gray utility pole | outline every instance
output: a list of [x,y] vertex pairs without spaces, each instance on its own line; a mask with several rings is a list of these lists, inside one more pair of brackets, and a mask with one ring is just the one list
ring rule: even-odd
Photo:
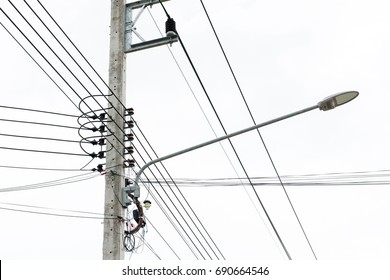
[[[111,217],[114,219],[104,219],[104,225],[103,248],[103,260],[120,260],[124,258],[123,241],[123,228],[122,221],[118,217],[124,217],[124,209],[118,199],[118,195],[125,183],[124,178],[124,136],[123,132],[124,128],[124,109],[122,104],[126,104],[125,83],[126,58],[124,50],[125,16],[125,0],[111,0],[111,16],[110,39],[109,76],[109,87],[115,95],[109,94],[109,107],[114,106],[108,113],[112,120],[107,122],[107,130],[112,132],[113,136],[108,136],[106,158],[105,199],[104,211],[105,217]],[[123,142],[118,141],[123,139]]]
[[[136,30],[135,25],[138,19],[148,6],[170,0],[142,0],[126,4],[126,0],[111,0],[110,56],[109,61],[109,86],[111,90],[109,93],[109,106],[107,128],[106,170],[104,211],[105,217],[112,217],[104,220],[103,255],[103,260],[120,260],[124,258],[123,234],[124,234],[123,220],[125,207],[133,202],[121,203],[125,182],[124,169],[132,166],[125,164],[125,137],[124,133],[125,127],[125,109],[123,105],[126,105],[126,53],[131,53],[136,51],[172,43],[178,41],[174,22],[171,18],[166,25],[167,36],[166,37],[145,41]],[[143,42],[134,44],[132,42],[132,36],[133,32]],[[139,9],[137,16],[133,17],[133,10]]]

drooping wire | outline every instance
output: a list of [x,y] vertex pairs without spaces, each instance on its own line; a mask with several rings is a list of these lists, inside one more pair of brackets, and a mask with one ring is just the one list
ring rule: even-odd
[[93,154],[82,154],[65,152],[53,151],[42,150],[28,149],[19,148],[5,147],[1,146],[0,149],[17,151],[32,152],[43,153],[56,154],[61,155],[78,156],[92,156],[93,158]]
[[97,174],[93,172],[88,174],[77,175],[60,179],[50,181],[41,183],[25,185],[21,186],[12,187],[4,188],[0,188],[0,192],[4,192],[23,191],[35,189],[51,187],[61,185],[77,182],[88,180],[98,177],[101,174]]
[[[39,16],[31,6],[25,0],[24,2],[34,14],[53,37],[69,56],[78,67],[101,94],[100,96],[105,98],[111,106],[111,109],[115,110],[118,115],[125,121],[125,119],[122,114],[112,103],[108,98],[99,88],[96,84],[80,65],[77,61],[69,52],[60,41],[48,27]],[[38,1],[41,6],[59,28],[62,32],[75,48],[91,68],[104,83],[107,88],[108,88],[112,95],[114,95],[119,102],[123,109],[126,109],[126,107],[121,101],[114,93],[104,81],[101,77],[75,45],[62,29],[42,4]],[[105,110],[96,99],[94,94],[93,95],[85,88],[89,95],[87,98],[93,98],[96,103],[104,110]],[[108,115],[117,127],[124,133],[123,128],[118,125],[111,117],[112,116]],[[85,98],[80,101],[87,105],[84,101]]]
[[23,138],[28,139],[45,140],[54,141],[65,142],[74,143],[78,143],[81,141],[77,140],[73,140],[61,139],[56,138],[40,137],[30,136],[22,135],[6,134],[0,133],[0,136],[9,137]]
[[[0,8],[0,10],[14,26],[23,36],[30,44],[56,73],[67,85],[78,97],[80,99],[82,99],[80,95],[77,92],[69,83],[47,59],[42,53],[31,41],[26,35],[16,24],[8,15],[4,10]],[[41,40],[47,44],[47,43],[30,24],[24,16],[19,12],[15,6],[13,7],[18,11],[21,16],[30,26],[37,34],[41,39]],[[58,58],[70,72],[74,75],[73,73],[58,56],[52,49],[49,45],[48,47]],[[125,159],[120,151],[119,151],[114,147],[118,154]],[[77,77],[74,78],[85,88],[85,86],[81,83]],[[83,113],[73,101],[71,102]],[[89,109],[89,110],[93,111],[89,106],[87,103],[86,105]],[[12,38],[16,39],[13,35]],[[23,49],[26,51],[25,47]],[[5,28],[3,24],[2,26]],[[115,134],[114,137],[116,137],[117,138]],[[87,92],[89,93],[88,89]],[[121,143],[121,141],[118,142]]]
[[[247,179],[251,184],[252,189],[256,196],[256,197],[260,204],[267,218],[285,253],[287,257],[291,260],[291,256],[288,251],[277,230],[268,213],[256,190],[251,182],[251,180],[238,154],[231,140],[228,137],[228,141],[239,162],[241,167],[245,174]],[[200,85],[208,100],[210,105],[220,124],[226,136],[227,132],[224,126],[208,93],[190,56],[181,38],[180,34],[177,31],[176,33],[178,37],[178,40],[183,50]],[[159,1],[165,12],[166,11],[165,7],[161,1]],[[166,12],[168,19],[170,19],[170,15]]]
[[85,211],[74,210],[66,209],[62,209],[56,208],[46,207],[31,205],[22,204],[16,203],[0,202],[0,204],[12,206],[17,206],[30,208],[46,210],[50,210],[68,212],[75,213],[92,215],[101,216],[105,216],[104,214],[100,213]]
[[0,21],[0,24],[13,39],[23,50],[34,62],[44,73],[55,85],[66,97],[77,109],[77,105],[74,102],[58,84],[47,72],[37,61],[30,53],[19,41]]
[[18,212],[33,214],[45,215],[50,216],[62,217],[69,218],[74,218],[89,219],[98,220],[113,219],[117,219],[115,218],[105,217],[101,217],[83,216],[70,215],[62,214],[51,213],[45,212],[41,212],[25,210],[8,208],[4,207],[0,207],[0,210],[4,210]]
[[[81,129],[78,127],[68,126],[55,124],[47,123],[37,122],[23,121],[19,120],[5,119],[0,119],[0,121],[7,122],[21,123],[26,124],[40,125],[47,126],[57,127],[61,128],[76,129]],[[86,129],[88,128],[84,128],[82,129]]]
[[110,92],[117,100],[123,108],[127,108],[126,107],[122,102],[115,94],[109,86],[101,76],[91,64],[88,60],[74,43],[71,39],[61,27],[54,18],[48,10],[43,6],[39,0],[36,1],[40,4],[40,5],[42,8],[51,19],[57,27],[68,40],[75,49],[89,66],[101,81],[107,88]]
[[45,171],[85,171],[92,171],[90,170],[83,170],[83,168],[81,169],[71,169],[51,168],[35,167],[17,166],[4,165],[0,165],[0,168],[18,169],[30,170]]
[[[317,261],[317,257],[315,253],[312,245],[308,237],[294,206],[290,197],[288,194],[286,189],[281,178],[265,141],[260,132],[260,129],[257,129],[258,135],[262,144],[263,145],[268,157],[281,185],[297,220],[314,257]],[[240,85],[233,69],[224,49],[214,26],[212,22],[208,12],[202,0],[200,0],[201,4],[209,22],[214,34],[223,55],[230,71],[244,103],[251,118],[254,125],[256,124],[254,117]]]
[[[96,84],[80,65],[77,61],[69,52],[54,34],[43,21],[35,11],[27,2],[28,1],[24,1],[25,3],[38,19],[49,32],[58,43],[65,51],[68,55],[83,73],[101,94],[100,96],[105,97],[105,98],[110,104],[115,111],[122,117],[122,113],[117,110],[106,96],[99,88]],[[99,102],[95,99],[95,96],[90,93],[85,87],[84,89],[91,95],[87,98],[92,97],[97,104],[104,110],[105,109],[101,107]],[[123,129],[118,125],[117,125],[119,129]],[[123,109],[127,108],[121,104],[123,107]],[[86,104],[84,101],[85,98],[81,100]],[[41,39],[44,41],[42,38]],[[71,72],[69,69],[68,70]]]
[[[40,5],[47,11],[43,6],[42,4]],[[39,0],[38,2],[40,3]],[[54,19],[53,18],[53,20],[54,20]],[[62,29],[61,28],[61,30],[62,30]],[[67,35],[67,37],[68,37],[68,36]],[[70,39],[69,38],[69,40],[70,40]],[[84,57],[84,56],[83,55],[83,57]]]
[[8,106],[0,105],[0,108],[11,109],[16,110],[20,110],[34,112],[42,113],[47,114],[57,115],[61,116],[72,117],[77,118],[79,116],[75,115],[67,114],[55,112],[47,111],[43,110],[39,110],[27,108],[16,107],[12,106]]

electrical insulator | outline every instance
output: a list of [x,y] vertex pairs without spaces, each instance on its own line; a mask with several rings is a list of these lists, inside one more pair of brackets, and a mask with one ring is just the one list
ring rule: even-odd
[[132,120],[128,121],[126,121],[126,123],[128,127],[129,128],[133,128],[134,126],[134,121]]
[[91,144],[95,146],[95,145],[99,144],[101,146],[105,145],[105,138],[100,138],[98,141],[94,139],[95,140],[90,141]]
[[105,125],[101,125],[100,127],[99,125],[99,128],[94,127],[90,129],[94,132],[97,132],[98,131],[102,133],[105,132]]
[[103,173],[103,165],[101,164],[100,163],[97,167],[97,171],[101,173],[102,171]]
[[101,151],[96,154],[95,152],[94,152],[90,154],[89,154],[92,158],[96,158],[97,157],[101,159],[104,158],[104,151]]
[[127,134],[126,133],[127,140],[124,141],[133,141],[134,139],[134,135],[131,133]]
[[99,145],[101,146],[105,145],[105,138],[100,138],[98,142]]
[[172,36],[177,34],[176,28],[176,24],[174,20],[172,19],[174,18],[168,18],[165,24],[166,30],[166,35],[168,36]]
[[127,147],[125,148],[128,154],[133,154],[134,152],[134,147],[130,146],[131,147]]
[[106,113],[101,113],[99,116],[99,120],[103,120],[106,119]]
[[131,167],[131,168],[135,166],[135,161],[132,159],[128,160],[125,160],[124,162],[124,166],[127,167]]
[[133,108],[129,108],[127,109],[126,110],[126,116],[129,116],[134,115],[134,109]]

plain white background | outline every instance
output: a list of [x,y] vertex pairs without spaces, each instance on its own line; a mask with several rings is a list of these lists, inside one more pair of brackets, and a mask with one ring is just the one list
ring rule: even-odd
[[[315,111],[260,129],[280,175],[295,175],[375,171],[387,169],[389,131],[388,124],[389,22],[386,1],[246,1],[204,1],[256,121],[261,122],[313,105],[328,95],[348,90],[358,90],[361,94],[356,100],[336,110],[327,112]],[[215,137],[196,101],[196,97],[218,136],[223,133],[191,68],[180,45],[176,43],[170,47],[193,90],[192,94],[166,46],[127,55],[127,105],[135,109],[135,119],[157,153],[161,156],[199,143]],[[328,260],[387,259],[390,242],[388,185],[336,185],[330,186],[286,186],[287,191],[318,258]],[[204,187],[197,185],[180,189],[227,259],[258,259],[281,260],[286,258],[251,188],[240,186],[218,186]],[[1,221],[0,255],[1,259],[101,259],[103,220],[53,216],[3,210],[0,216]],[[228,133],[253,125],[199,2],[171,0],[164,5],[176,22],[177,28]],[[1,27],[1,105],[38,109],[78,115],[77,109]],[[105,81],[108,76],[108,61],[110,1],[41,1]],[[2,204],[3,208],[72,215],[61,209],[103,213],[104,177],[98,175],[94,179],[42,189],[0,193],[0,202],[52,208],[40,209]],[[229,145],[222,143],[236,171],[232,167],[219,144],[166,161],[165,165],[173,178],[195,179],[244,177],[243,172]],[[314,258],[281,186],[265,186],[256,189],[293,259],[310,260]],[[89,161],[88,157],[57,155],[12,151],[1,149],[0,165],[79,169]],[[250,177],[274,177],[275,173],[257,134],[252,132],[232,140]],[[34,184],[82,174],[78,172],[54,172],[0,168],[1,188]],[[195,257],[181,239],[148,192],[143,187],[141,199],[151,198],[153,205],[146,215],[182,259],[191,260]],[[18,124],[1,121],[1,133],[80,140],[77,130]],[[1,147],[8,147],[82,153],[77,144],[1,136]],[[1,7],[17,24],[83,97],[86,93],[34,34],[6,1],[1,1]],[[23,1],[14,1],[16,5],[82,81],[96,94],[98,93],[29,11]],[[35,121],[77,126],[76,119],[2,108],[0,118]],[[0,20],[22,43],[77,103],[77,97],[23,38],[2,13]],[[167,260],[178,259],[150,225],[144,238],[161,258]],[[149,13],[145,10],[136,29],[146,39],[154,39],[160,36]],[[44,20],[86,70],[87,66],[48,18]],[[162,31],[166,18],[160,6],[155,4],[150,10]],[[153,260],[157,257],[145,246],[130,258],[137,260]],[[93,76],[102,91],[108,93],[103,83]],[[43,14],[36,1],[31,1],[31,5]],[[100,161],[93,161],[89,168],[95,167]]]

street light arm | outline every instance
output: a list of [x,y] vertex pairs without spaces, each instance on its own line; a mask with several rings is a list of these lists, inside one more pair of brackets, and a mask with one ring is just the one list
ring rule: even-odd
[[147,163],[138,171],[134,181],[134,188],[135,186],[134,197],[140,197],[140,190],[139,183],[140,177],[146,169],[152,165],[182,154],[213,144],[227,139],[262,127],[299,115],[312,110],[320,108],[318,104],[292,113],[267,121],[238,131],[207,141],[202,143],[167,155],[153,160]]

